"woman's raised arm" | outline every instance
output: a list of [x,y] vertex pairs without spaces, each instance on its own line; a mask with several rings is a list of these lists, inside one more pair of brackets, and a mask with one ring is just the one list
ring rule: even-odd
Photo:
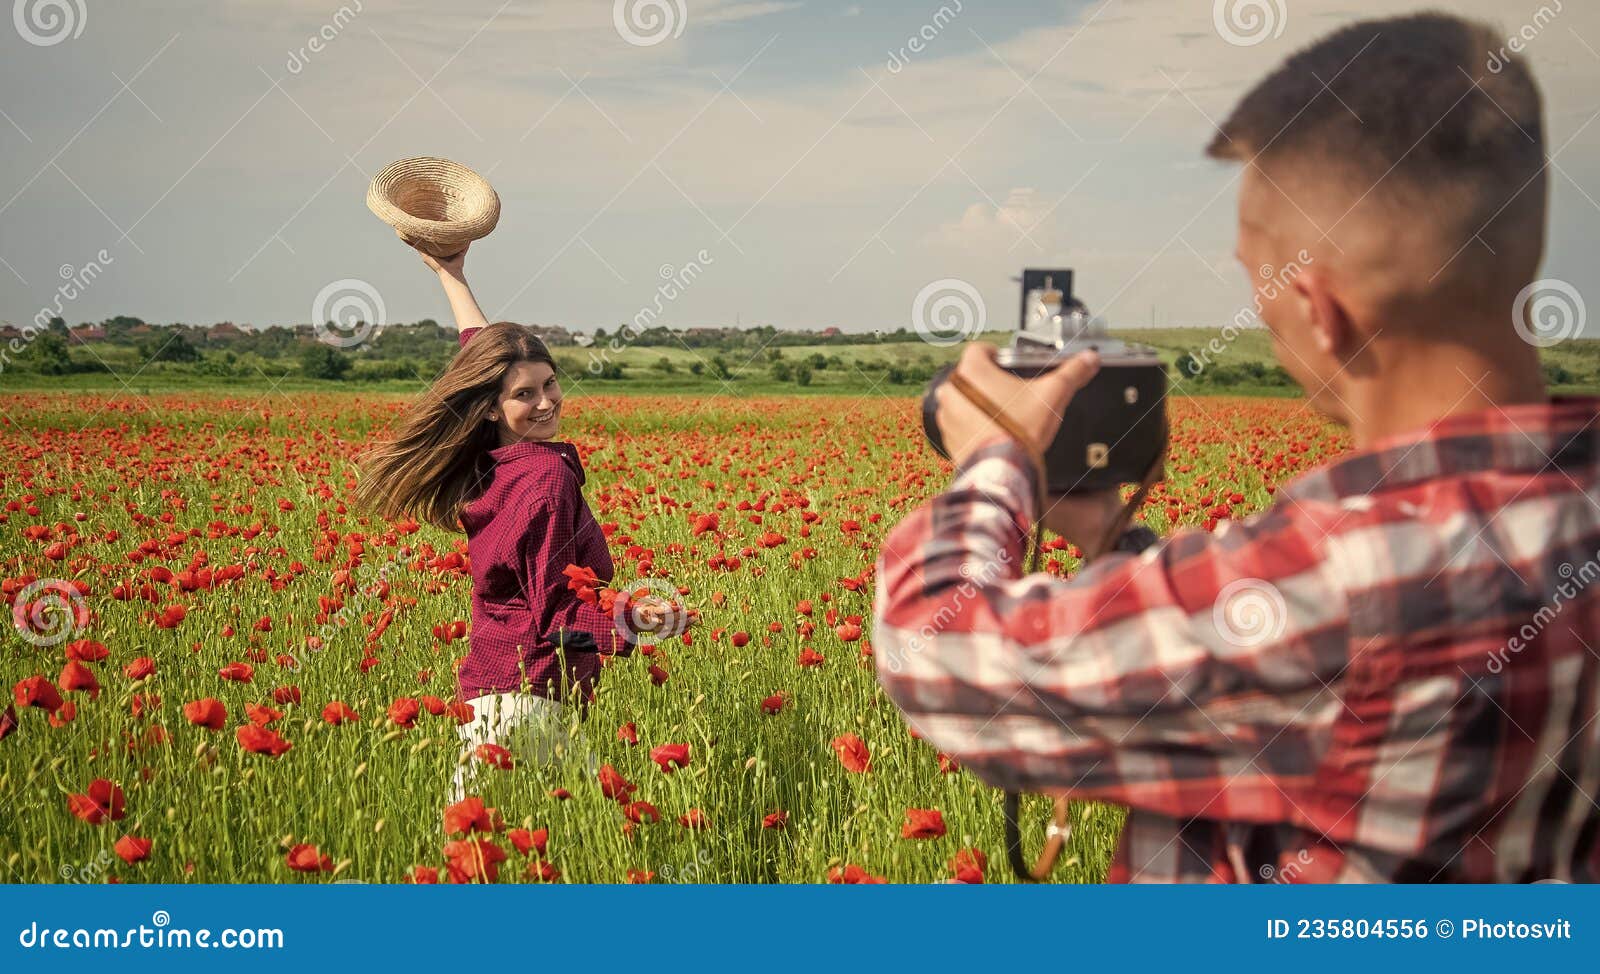
[[464,278],[464,262],[468,247],[464,247],[459,253],[449,258],[439,258],[417,249],[425,264],[436,273],[449,301],[457,329],[465,339],[466,332],[487,326],[488,322]]

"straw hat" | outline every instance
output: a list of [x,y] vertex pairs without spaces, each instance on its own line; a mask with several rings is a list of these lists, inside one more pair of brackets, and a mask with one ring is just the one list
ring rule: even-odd
[[434,156],[402,159],[387,166],[375,176],[368,190],[367,205],[378,217],[395,228],[398,237],[437,257],[448,257],[460,252],[468,243],[488,235],[496,226],[500,211],[499,196],[485,179],[466,166]]

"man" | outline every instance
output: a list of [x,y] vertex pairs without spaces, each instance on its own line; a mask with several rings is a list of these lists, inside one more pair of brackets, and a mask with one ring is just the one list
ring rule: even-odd
[[[1540,93],[1522,62],[1487,72],[1484,53],[1499,46],[1490,29],[1439,14],[1357,23],[1296,54],[1238,103],[1207,152],[1242,164],[1237,257],[1262,289],[1258,268],[1299,265],[1286,284],[1257,292],[1277,356],[1319,409],[1350,430],[1355,451],[1282,487],[1270,510],[1212,533],[1186,529],[1136,555],[1136,534],[1071,579],[1019,575],[1036,505],[1030,455],[947,383],[939,398],[939,424],[957,470],[952,488],[915,512],[886,538],[878,568],[876,639],[880,680],[916,730],[995,786],[1116,802],[1130,809],[1110,878],[1116,881],[1516,881],[1596,878],[1600,824],[1600,584],[1600,435],[1596,400],[1549,401],[1536,351],[1514,323],[1542,258],[1547,196]],[[1030,383],[999,370],[991,348],[972,346],[958,366],[1038,446],[1054,438],[1061,410],[1098,366],[1087,354]],[[1046,499],[1045,526],[1083,547],[1097,540],[1122,501],[1113,495]],[[1229,623],[1255,610],[1268,640]]]

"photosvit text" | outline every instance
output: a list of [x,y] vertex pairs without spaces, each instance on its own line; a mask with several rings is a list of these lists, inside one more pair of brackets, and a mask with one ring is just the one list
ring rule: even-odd
[[1358,940],[1381,939],[1408,940],[1449,940],[1457,936],[1464,940],[1572,940],[1571,921],[1564,919],[1541,921],[1498,920],[1482,917],[1452,919],[1344,917],[1336,918],[1313,917],[1295,919],[1273,918],[1266,922],[1266,935],[1269,940],[1299,939],[1304,940]]

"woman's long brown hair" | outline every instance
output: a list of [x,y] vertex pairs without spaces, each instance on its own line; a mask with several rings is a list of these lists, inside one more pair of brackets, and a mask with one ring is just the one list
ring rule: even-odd
[[498,400],[505,373],[517,362],[543,362],[555,369],[556,363],[544,343],[530,327],[504,320],[485,327],[460,350],[443,373],[407,411],[392,430],[360,459],[356,503],[386,518],[417,516],[448,530],[457,530],[462,509],[481,489],[493,464],[488,452],[498,445],[496,424],[488,418]]

